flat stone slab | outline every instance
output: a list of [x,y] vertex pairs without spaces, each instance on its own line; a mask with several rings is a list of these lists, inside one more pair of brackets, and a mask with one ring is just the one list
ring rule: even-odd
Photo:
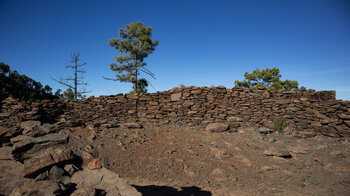
[[13,144],[12,151],[12,155],[15,160],[20,161],[31,158],[34,154],[44,149],[61,144],[66,144],[68,141],[68,136],[64,135],[56,134],[48,134],[46,135],[41,137],[33,138],[28,138]]
[[66,147],[65,146],[61,146],[59,147],[54,147],[46,149],[40,152],[36,155],[31,158],[24,161],[24,171],[22,172],[22,176],[29,178],[34,178],[40,173],[50,167],[54,165],[59,164],[66,162],[68,162],[74,159],[74,155],[72,151]]
[[[83,168],[83,170],[74,173],[71,179],[71,182],[77,184],[76,188],[78,189],[75,192],[80,192],[87,189],[87,188],[91,189],[95,189],[104,190],[107,196],[121,195],[126,196],[141,196],[142,194],[138,192],[135,188],[129,185],[125,180],[121,178],[115,173],[104,168],[91,170],[87,168]],[[73,194],[74,195],[74,191]]]

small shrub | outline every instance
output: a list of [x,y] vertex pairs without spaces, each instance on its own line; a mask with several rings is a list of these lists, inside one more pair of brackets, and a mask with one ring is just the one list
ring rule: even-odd
[[281,131],[279,132],[283,131],[283,129],[287,127],[288,124],[286,120],[287,119],[281,118],[274,120],[272,125],[272,129],[277,131]]

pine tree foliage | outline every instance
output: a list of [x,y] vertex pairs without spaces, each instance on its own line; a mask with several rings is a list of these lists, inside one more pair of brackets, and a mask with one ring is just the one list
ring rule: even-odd
[[148,65],[143,60],[156,49],[154,48],[160,43],[157,41],[153,41],[151,36],[152,28],[146,26],[141,22],[137,22],[126,25],[125,29],[119,29],[119,38],[113,38],[109,41],[109,45],[115,49],[122,54],[115,57],[115,62],[110,65],[110,69],[116,72],[116,79],[112,79],[104,77],[105,79],[123,82],[128,82],[132,83],[134,87],[132,92],[139,92],[138,87],[138,81],[139,83],[138,75],[142,72],[154,78],[155,78],[154,74],[144,66]]
[[290,90],[298,88],[298,82],[293,80],[287,80],[281,81],[280,79],[282,76],[279,69],[278,68],[274,68],[270,69],[267,68],[262,70],[257,69],[250,73],[247,72],[244,74],[245,80],[241,81],[235,80],[235,87],[251,88],[264,87],[276,89],[283,89]]

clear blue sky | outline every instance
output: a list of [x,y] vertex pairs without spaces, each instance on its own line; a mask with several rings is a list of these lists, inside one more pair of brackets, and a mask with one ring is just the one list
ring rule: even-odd
[[149,92],[168,90],[181,84],[200,86],[222,85],[232,89],[235,80],[242,80],[245,72],[250,72],[257,68],[279,67],[284,79],[297,80],[301,86],[318,90],[336,90],[338,99],[350,100],[350,1],[346,0],[289,0],[243,0],[239,1],[199,0],[120,1],[104,0],[98,1],[80,0],[29,0],[0,0],[0,61],[10,65],[12,69],[50,86],[54,89],[65,88],[49,78],[67,77],[71,72],[63,67],[69,62],[71,52],[80,51],[82,59],[87,62],[85,80],[89,83],[88,90],[94,90],[89,95],[108,95],[130,92],[132,84],[104,80],[101,76],[114,77],[115,73],[108,68],[117,52],[108,45],[108,40],[117,36],[118,30],[131,22],[142,21],[147,26],[151,26],[153,39],[160,42],[154,53],[147,58],[148,68],[155,73],[157,80],[148,78],[155,88],[149,87]]

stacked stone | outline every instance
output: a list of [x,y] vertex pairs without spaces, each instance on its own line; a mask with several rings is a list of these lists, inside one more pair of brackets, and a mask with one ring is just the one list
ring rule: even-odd
[[130,122],[153,123],[162,125],[181,124],[188,126],[198,126],[203,127],[210,123],[218,122],[229,123],[230,127],[234,129],[249,127],[266,127],[271,128],[273,121],[283,118],[289,123],[285,131],[290,133],[296,131],[305,136],[313,136],[318,133],[330,136],[350,136],[350,101],[335,100],[335,91],[318,91],[301,89],[289,91],[285,90],[270,90],[262,88],[256,89],[246,89],[238,88],[228,89],[220,86],[211,88],[201,87],[174,88],[168,91],[135,95],[121,94],[110,96],[91,97],[77,102],[56,100],[51,102],[45,100],[40,103],[27,104],[10,99],[4,101],[0,118],[13,118],[13,120],[7,120],[10,126],[15,126],[10,122],[18,122],[17,118],[24,120],[39,120],[43,122],[51,122],[59,120],[69,126],[88,126],[95,129],[100,129],[114,127],[121,123]]
[[335,91],[324,91],[316,92],[313,90],[268,90],[263,88],[255,89],[243,89],[239,88],[227,89],[221,86],[212,88],[200,87],[174,88],[168,91],[135,95],[126,95],[120,94],[112,96],[101,96],[97,98],[93,97],[77,102],[71,102],[73,110],[64,115],[93,127],[109,127],[124,122],[142,122],[162,124],[184,124],[188,126],[205,126],[210,123],[217,122],[225,122],[229,123],[231,127],[238,129],[244,127],[271,127],[274,120],[282,118],[288,121],[288,132],[296,131],[309,136],[313,136],[318,133],[331,136],[349,136],[349,125],[350,105],[348,101],[335,100]]

